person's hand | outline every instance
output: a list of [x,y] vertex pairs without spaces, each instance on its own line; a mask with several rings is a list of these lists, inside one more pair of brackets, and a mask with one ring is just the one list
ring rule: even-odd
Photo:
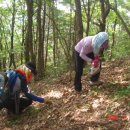
[[95,68],[98,67],[100,59],[99,56],[96,56],[94,60],[93,59],[92,64]]
[[45,99],[44,103],[50,105],[52,104],[52,101],[48,99]]

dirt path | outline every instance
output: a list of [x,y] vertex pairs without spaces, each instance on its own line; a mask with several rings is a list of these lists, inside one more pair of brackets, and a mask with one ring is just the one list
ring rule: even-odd
[[[33,88],[36,94],[40,95],[44,97],[48,96],[53,103],[49,105],[43,104],[35,103],[29,108],[20,116],[15,116],[7,117],[3,109],[0,113],[0,130],[129,130],[130,128],[130,82],[129,83],[130,75],[130,60],[127,58],[124,63],[123,59],[115,61],[109,62],[105,62],[102,69],[101,78],[104,82],[104,84],[100,86],[95,86],[91,87],[87,85],[88,79],[86,75],[82,76],[83,91],[80,93],[75,92],[73,86],[73,81],[69,81],[69,76],[65,75],[61,77],[57,80],[50,83],[44,82],[42,81],[36,84]],[[114,121],[109,117],[111,116],[115,117],[115,115],[119,118]]]

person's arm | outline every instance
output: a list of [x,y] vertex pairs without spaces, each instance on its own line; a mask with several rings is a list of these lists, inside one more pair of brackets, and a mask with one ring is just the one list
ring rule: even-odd
[[44,98],[42,98],[32,94],[33,93],[26,93],[28,92],[24,93],[26,97],[30,98],[31,99],[34,101],[36,101],[42,103],[44,102]]
[[26,80],[24,76],[22,76],[20,77],[21,81],[21,87],[22,91],[25,95],[27,97],[33,100],[34,101],[40,102],[40,103],[44,102],[44,98],[43,98],[36,96],[29,92],[28,86]]
[[84,60],[91,63],[92,61],[92,59],[88,57],[87,56],[87,51],[88,47],[87,49],[87,44],[84,46],[83,46],[80,53],[80,57]]

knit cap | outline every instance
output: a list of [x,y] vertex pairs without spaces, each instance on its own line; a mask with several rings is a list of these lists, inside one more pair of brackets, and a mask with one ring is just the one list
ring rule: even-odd
[[34,63],[30,62],[28,62],[27,64],[26,62],[26,67],[27,67],[31,70],[34,75],[36,75],[37,74],[36,69],[36,65]]

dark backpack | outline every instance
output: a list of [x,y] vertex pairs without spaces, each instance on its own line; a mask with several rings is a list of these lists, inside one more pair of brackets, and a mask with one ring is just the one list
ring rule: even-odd
[[20,90],[14,92],[16,93],[13,93],[13,88],[16,82],[17,77],[18,79],[18,73],[17,75],[16,71],[12,70],[10,70],[5,73],[7,73],[8,81],[8,85],[7,83],[8,89],[8,98],[11,98],[13,96],[15,104],[15,113],[18,114],[19,114],[19,103],[20,99],[19,101],[20,97]]
[[[7,104],[9,99],[12,97],[12,94],[13,88],[16,82],[17,77],[18,77],[17,73],[13,70],[9,70],[4,73],[0,73],[0,108],[1,110],[4,106],[4,104]],[[21,92],[17,91],[14,93],[13,97],[14,95],[15,107],[16,114],[20,113],[19,112],[19,97],[20,93]]]

